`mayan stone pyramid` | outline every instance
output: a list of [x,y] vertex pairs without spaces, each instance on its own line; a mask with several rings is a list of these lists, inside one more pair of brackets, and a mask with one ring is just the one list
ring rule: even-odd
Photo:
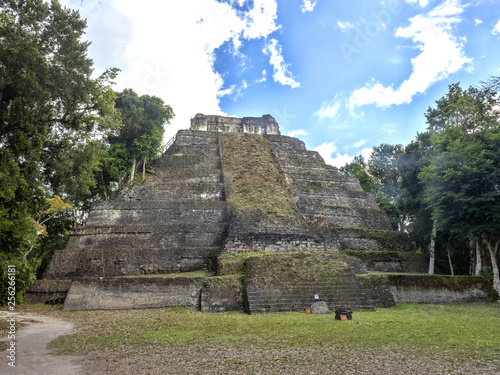
[[354,274],[366,272],[362,254],[377,252],[385,256],[365,258],[369,269],[408,271],[412,266],[386,254],[414,251],[407,236],[392,229],[387,216],[378,206],[373,196],[362,190],[357,179],[341,176],[336,168],[326,164],[317,152],[308,150],[300,139],[280,135],[279,126],[272,116],[237,118],[197,114],[192,120],[190,130],[180,130],[163,156],[157,160],[152,171],[142,183],[123,190],[112,200],[93,204],[85,226],[74,230],[65,249],[55,254],[44,275],[31,289],[27,296],[28,300],[43,300],[55,295],[66,296],[65,309],[102,309],[174,306],[194,306],[206,311],[245,310],[250,313],[270,311],[302,311],[317,300],[326,301],[330,306],[347,305],[361,309],[373,308]]

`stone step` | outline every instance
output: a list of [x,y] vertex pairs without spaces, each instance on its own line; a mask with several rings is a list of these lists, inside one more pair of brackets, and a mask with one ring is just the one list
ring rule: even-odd
[[158,170],[155,177],[155,180],[160,182],[164,181],[173,180],[180,182],[189,183],[194,183],[209,182],[218,183],[222,182],[222,172],[218,169],[207,169],[185,168],[169,168],[162,170]]
[[140,224],[146,222],[152,222],[156,224],[183,223],[203,223],[207,222],[216,223],[220,223],[224,221],[225,213],[225,202],[216,201],[200,202],[183,202],[145,201],[133,201],[127,202],[113,201],[94,205],[88,217],[86,224],[87,226],[102,225]]
[[176,154],[174,155],[165,155],[156,161],[155,166],[155,170],[161,170],[169,168],[174,168],[178,169],[182,168],[199,169],[221,169],[221,161],[219,156],[194,155],[188,154]]
[[89,248],[64,254],[56,252],[44,275],[44,279],[87,277],[99,277],[166,273],[194,271],[204,269],[211,269],[216,257],[220,251],[220,247],[194,247],[185,246],[181,247],[159,248],[132,248],[128,247],[114,248]]
[[200,145],[198,144],[205,145],[212,145],[216,146],[218,139],[218,134],[214,132],[197,131],[189,130],[180,130],[177,134],[176,139],[173,146],[185,146]]
[[340,206],[331,213],[309,214],[305,214],[303,215],[309,223],[322,227],[329,226],[344,228],[375,229],[373,230],[389,230],[392,228],[389,220],[384,211],[368,210],[364,212],[358,209],[347,209]]
[[150,184],[145,184],[135,187],[133,190],[122,193],[122,199],[127,201],[136,200],[171,201],[221,201],[225,200],[224,187],[223,183],[217,182],[206,182],[194,183],[182,181],[168,180]]
[[209,156],[213,157],[215,156],[219,156],[219,147],[215,140],[212,144],[205,144],[183,145],[175,145],[171,147],[166,151],[164,155],[194,155]]
[[297,188],[327,189],[336,190],[341,190],[362,191],[361,185],[360,185],[358,180],[347,177],[329,178],[322,178],[310,179],[303,175],[297,175],[293,176],[287,176],[287,178],[290,182],[292,191]]
[[298,198],[297,202],[298,206],[329,206],[352,207],[361,207],[367,209],[379,209],[379,208],[372,194],[362,191],[338,190],[327,190],[321,193],[311,193],[307,194],[303,193],[295,194]]
[[227,225],[224,223],[175,223],[173,224],[150,224],[146,225],[138,224],[106,226],[88,226],[74,230],[71,236],[68,244],[68,248],[82,249],[91,248],[140,248],[171,247],[190,246],[194,247],[215,246],[219,246],[222,242]]

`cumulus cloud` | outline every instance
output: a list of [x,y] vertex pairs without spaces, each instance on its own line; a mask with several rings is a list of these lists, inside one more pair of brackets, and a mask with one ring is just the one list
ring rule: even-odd
[[292,137],[296,137],[301,136],[299,135],[306,136],[308,134],[305,130],[301,129],[297,129],[299,130],[292,130],[288,132],[288,136]]
[[311,12],[312,12],[317,2],[318,1],[304,0],[302,5],[301,8],[302,13]]
[[416,94],[423,93],[435,82],[441,80],[458,71],[473,60],[464,55],[464,40],[455,36],[453,32],[453,26],[460,22],[459,15],[464,11],[459,0],[448,0],[426,14],[420,14],[410,19],[410,26],[399,28],[396,32],[396,36],[412,40],[421,52],[418,56],[412,59],[412,73],[397,89],[392,85],[386,86],[374,80],[368,83],[365,87],[355,90],[349,99],[349,106],[351,110],[357,107],[369,104],[375,104],[381,107],[410,103]]
[[499,36],[500,36],[500,20],[499,20],[494,27],[492,31],[493,34]]
[[476,26],[482,24],[483,22],[483,21],[479,19],[475,19],[474,22],[475,20],[475,24]]
[[272,38],[262,51],[266,54],[270,56],[270,63],[273,67],[273,75],[274,81],[279,83],[283,85],[288,85],[294,88],[299,87],[300,83],[294,80],[288,68],[289,64],[286,64],[282,55],[282,49],[277,40]]
[[[245,17],[245,21],[246,25],[243,29],[243,36],[248,39],[266,37],[273,32],[279,29],[279,27],[276,23],[277,15],[277,0],[253,0],[254,6]],[[226,22],[224,16],[221,21]],[[218,4],[215,0],[212,0]]]
[[[277,22],[277,0],[254,0],[252,7],[244,12],[238,11],[229,4],[211,0],[194,0],[183,2],[144,0],[140,2],[129,0],[115,0],[107,2],[96,0],[62,0],[63,5],[78,9],[88,23],[87,36],[92,43],[88,54],[95,60],[96,70],[102,71],[111,64],[121,69],[115,89],[132,88],[141,95],[146,94],[158,96],[173,108],[176,115],[170,126],[166,126],[166,138],[174,135],[178,129],[189,127],[189,119],[196,114],[192,111],[213,114],[224,114],[219,107],[219,99],[225,95],[237,95],[249,84],[242,81],[242,89],[234,86],[225,87],[223,77],[214,70],[214,51],[224,43],[230,41],[237,52],[244,40],[266,38],[273,32],[279,29]],[[240,6],[244,3],[238,0]]]
[[425,7],[427,4],[428,6],[429,0],[406,0],[407,3],[418,3],[421,7]]
[[359,141],[355,143],[354,142],[354,147],[358,148],[365,144],[366,142],[367,141],[363,139]]
[[[343,155],[337,152],[337,148],[334,143],[330,142],[331,143],[324,143],[312,149],[318,152],[322,157],[325,161],[325,163],[339,168],[352,161],[354,158],[345,153]],[[335,154],[335,156],[332,155]]]
[[363,148],[360,153],[363,157],[366,163],[369,160],[373,152],[373,148]]
[[328,119],[334,119],[338,117],[340,108],[340,103],[336,96],[333,100],[329,101],[323,101],[322,105],[321,105],[320,109],[313,113],[313,115],[321,120]]

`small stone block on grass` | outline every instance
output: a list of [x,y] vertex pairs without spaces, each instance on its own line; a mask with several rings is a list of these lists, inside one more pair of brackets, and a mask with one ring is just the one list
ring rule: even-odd
[[322,301],[318,301],[320,302],[315,302],[315,303],[311,305],[311,313],[314,314],[329,314],[331,313],[326,302]]

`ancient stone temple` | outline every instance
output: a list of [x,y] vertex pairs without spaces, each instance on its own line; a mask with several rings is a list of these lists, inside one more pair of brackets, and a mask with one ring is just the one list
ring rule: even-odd
[[[302,311],[316,301],[326,301],[332,310],[335,306],[344,305],[359,309],[372,309],[372,303],[356,276],[367,269],[401,271],[415,270],[422,264],[411,256],[413,249],[407,236],[393,230],[385,213],[379,209],[372,195],[361,190],[358,179],[341,176],[336,168],[326,164],[317,152],[308,150],[300,139],[280,135],[279,126],[272,116],[237,118],[198,115],[191,120],[191,129],[179,131],[171,145],[142,183],[123,190],[113,199],[93,205],[85,226],[74,230],[65,249],[55,254],[43,277],[30,290],[26,299],[41,300],[57,294],[66,296],[65,309],[105,309],[174,306],[194,306],[206,311],[244,310],[250,313],[274,311]],[[408,257],[397,257],[406,252]]]

